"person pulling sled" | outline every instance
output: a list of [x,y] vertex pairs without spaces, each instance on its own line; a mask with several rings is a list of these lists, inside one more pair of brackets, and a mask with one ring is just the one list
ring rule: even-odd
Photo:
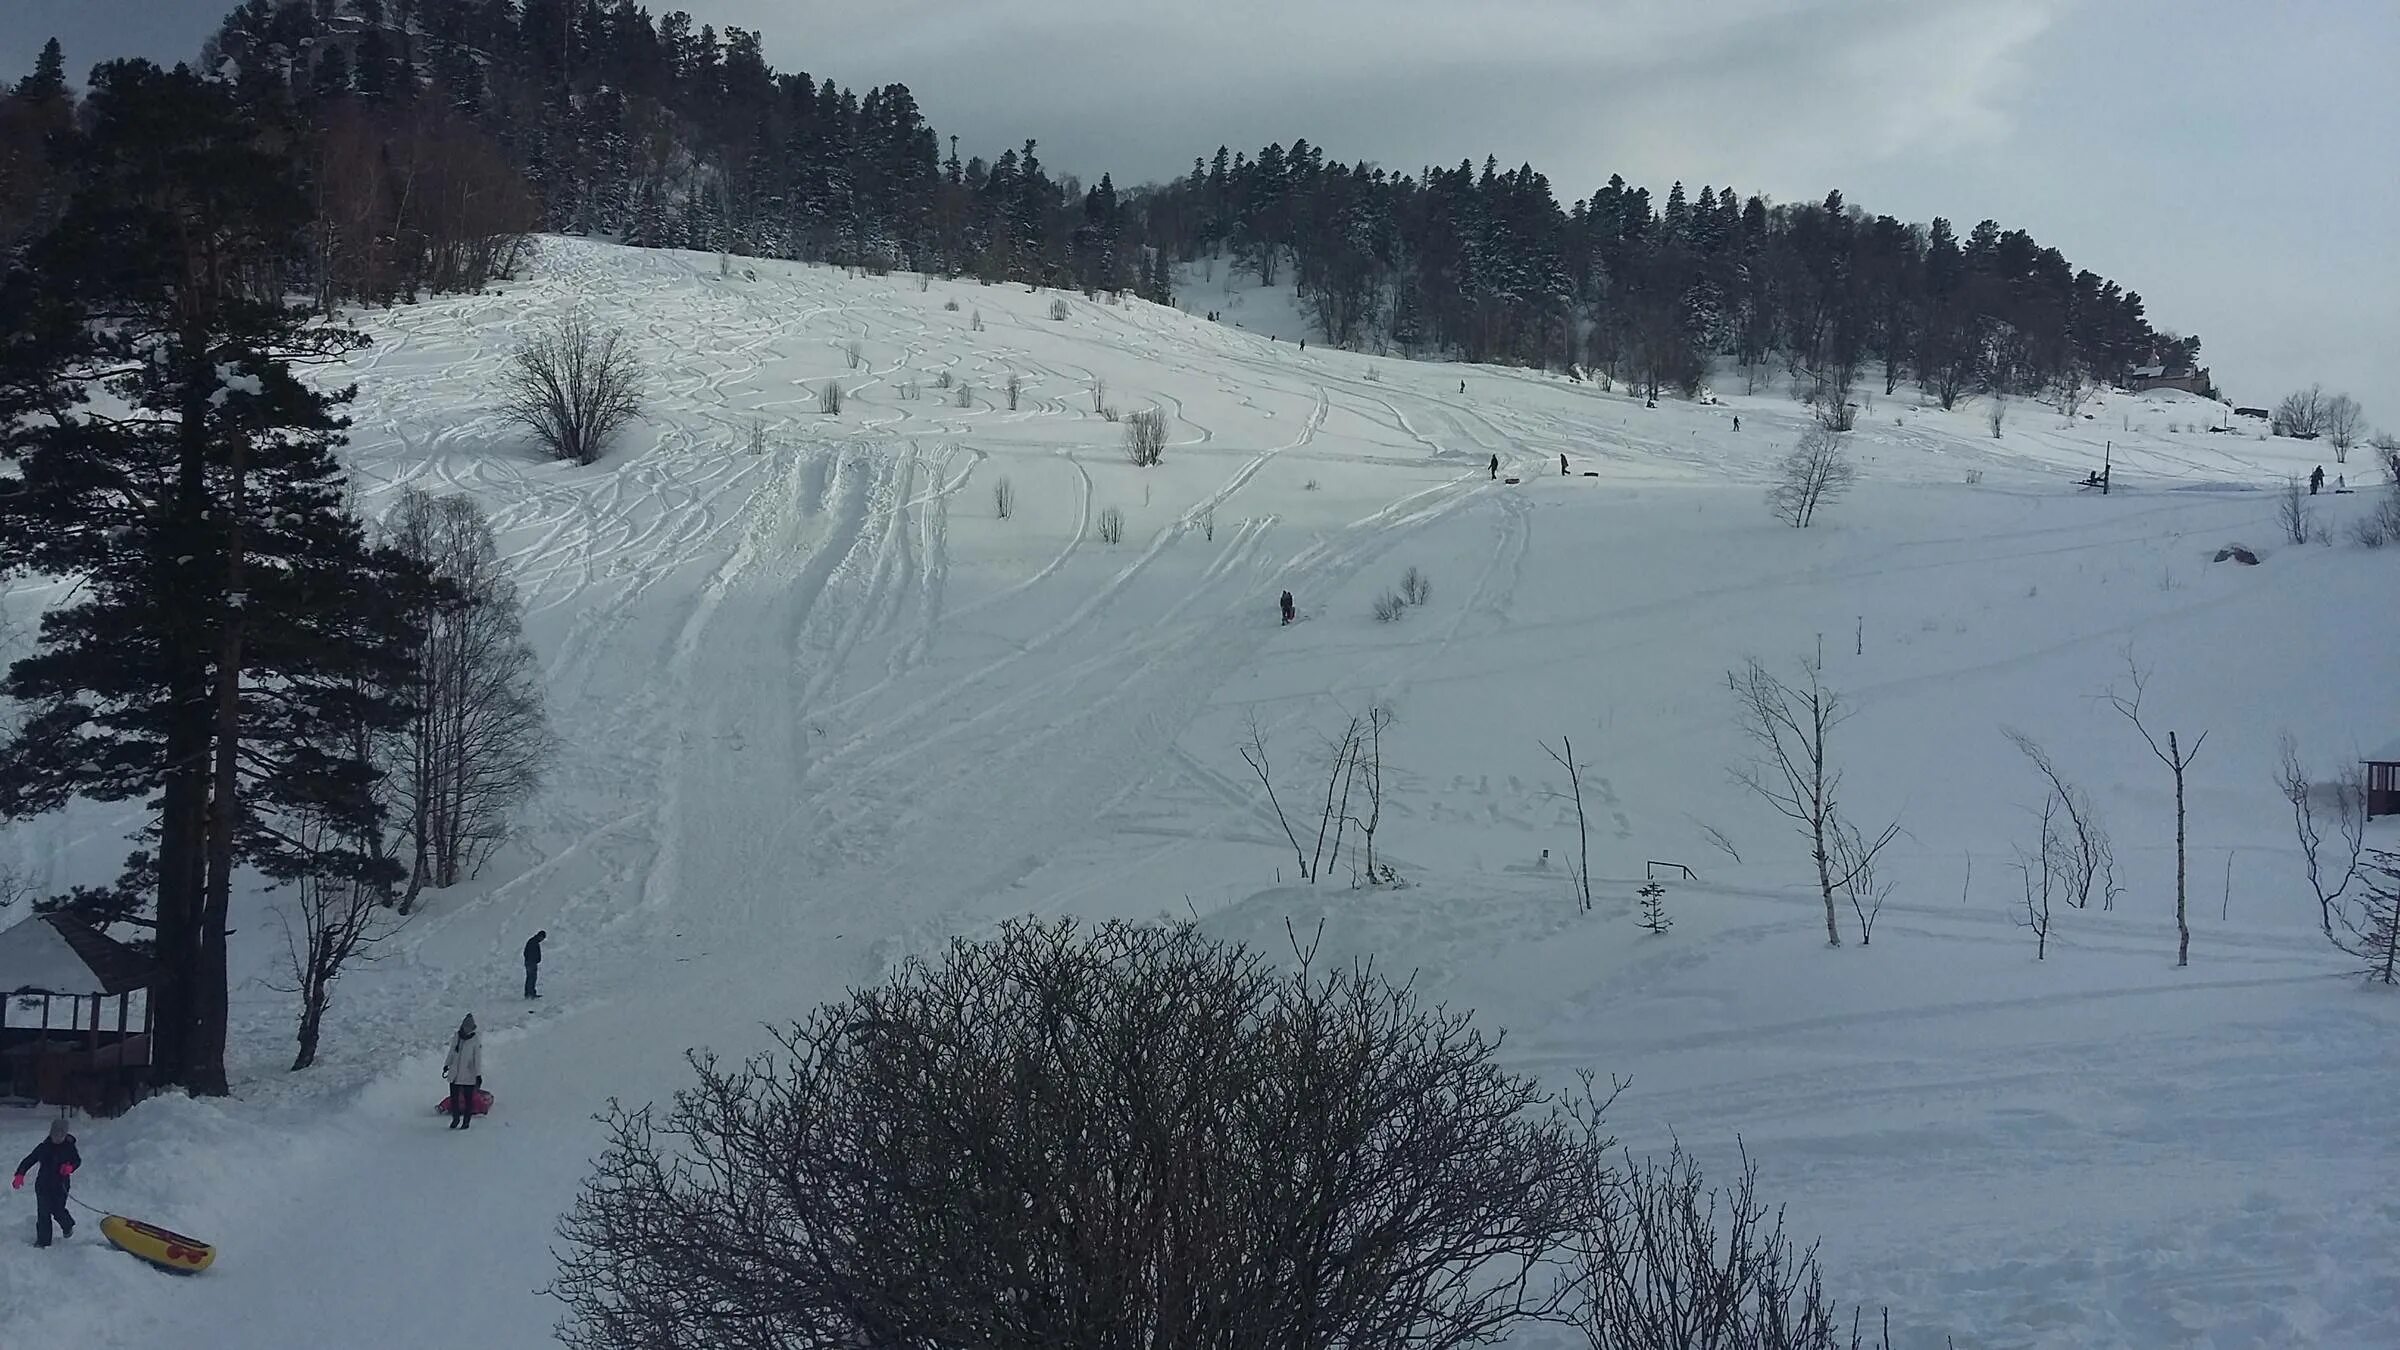
[[71,1240],[75,1224],[67,1205],[71,1175],[82,1164],[76,1143],[63,1118],[52,1120],[47,1137],[22,1160],[14,1173],[12,1189],[23,1189],[28,1172],[34,1173],[37,1205],[36,1247],[46,1248],[52,1244],[52,1229],[54,1220],[65,1239]]

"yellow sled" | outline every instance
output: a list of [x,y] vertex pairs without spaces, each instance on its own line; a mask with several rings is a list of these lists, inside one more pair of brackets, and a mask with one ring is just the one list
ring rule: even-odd
[[112,1214],[104,1217],[100,1224],[101,1233],[116,1247],[165,1270],[181,1274],[191,1274],[206,1270],[213,1264],[214,1248],[208,1243],[143,1222]]

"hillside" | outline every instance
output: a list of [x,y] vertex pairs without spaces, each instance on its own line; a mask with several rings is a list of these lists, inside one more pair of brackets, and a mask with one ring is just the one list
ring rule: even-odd
[[[472,884],[435,894],[390,958],[341,980],[319,1069],[292,1076],[273,894],[248,894],[237,917],[235,1098],[162,1100],[83,1126],[78,1198],[219,1242],[214,1271],[171,1282],[80,1233],[64,1251],[0,1244],[7,1346],[416,1346],[464,1327],[484,1346],[544,1344],[552,1226],[581,1180],[604,1102],[661,1100],[688,1080],[687,1048],[755,1049],[762,1026],[1015,914],[1184,918],[1280,951],[1289,919],[1508,1030],[1503,1059],[1565,1082],[1580,1067],[1631,1078],[1611,1122],[1636,1151],[1678,1138],[1718,1169],[1746,1147],[1843,1300],[1890,1306],[1903,1345],[2378,1345],[2400,1288],[2381,1254],[2400,1238],[2389,1115],[2400,1007],[2324,944],[2271,773],[2282,730],[2320,770],[2394,736],[2393,551],[2278,544],[2272,487],[2320,462],[2315,445],[2206,430],[2225,410],[2182,394],[2098,397],[2076,418],[2013,402],[1995,439],[1981,401],[1861,400],[1858,487],[1805,532],[1772,521],[1761,495],[1808,416],[1791,397],[1717,379],[1714,402],[1643,399],[1523,369],[1398,361],[1273,341],[1232,318],[1295,311],[1288,295],[1250,293],[1216,325],[1217,290],[1185,280],[1184,311],[1044,291],[543,238],[521,281],[356,317],[376,342],[326,379],[359,382],[350,460],[369,510],[406,484],[472,494],[494,515],[523,589],[563,753],[520,838]],[[1786,671],[1821,642],[1827,680],[1857,708],[1836,746],[1857,817],[1902,824],[1873,945],[1828,950],[1802,840],[1727,780],[1743,752],[1725,673],[1753,654]],[[593,468],[542,462],[489,412],[496,367],[517,337],[576,307],[632,333],[653,373],[650,418]],[[1238,748],[1257,725],[1285,782],[1303,790],[1344,718],[1390,708],[1380,855],[1404,887],[1305,886]],[[2115,829],[2124,894],[2112,912],[2063,912],[2044,961],[2012,918],[2039,782],[2000,729],[2040,739]],[[2123,675],[2128,645],[2152,676],[2144,710],[2206,744],[2191,781],[2192,966],[2174,968],[2172,784],[2101,694]],[[96,806],[0,835],[49,888],[113,876],[129,817]],[[469,1010],[485,1025],[495,1115],[456,1138],[431,1115],[448,1030]],[[1575,809],[1543,744],[1566,736],[1584,764],[1595,906],[1574,900]],[[1168,414],[1166,462],[1140,471],[1095,405]],[[1670,863],[1668,935],[1633,926],[1633,893],[1653,862]],[[543,1001],[516,997],[517,944],[550,932]],[[1414,566],[1431,599],[1387,624],[1369,611]],[[21,583],[5,600],[19,626],[58,593]],[[2334,539],[2367,495],[2316,499]],[[0,1134],[32,1142],[36,1117],[3,1111]],[[2210,562],[2231,541],[2257,550],[2258,567]],[[814,411],[826,380],[849,395],[838,417]],[[2074,486],[2107,458],[2109,496]]]

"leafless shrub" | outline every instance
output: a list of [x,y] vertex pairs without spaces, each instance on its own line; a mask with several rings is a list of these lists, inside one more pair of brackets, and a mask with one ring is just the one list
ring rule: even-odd
[[[2335,937],[2336,915],[2350,888],[2361,876],[2366,818],[2367,786],[2363,769],[2353,765],[2327,784],[2311,783],[2300,761],[2295,740],[2287,731],[2279,737],[2278,788],[2292,808],[2296,839],[2302,851],[2307,879],[2320,906],[2322,930],[2329,939]],[[2329,798],[2337,840],[2329,853],[2317,815],[2317,798]]]
[[1376,364],[1370,363],[1363,372],[1362,378],[1368,382],[1380,382],[1382,378],[1380,367]]
[[1545,743],[1541,747],[1567,774],[1570,786],[1569,797],[1576,811],[1579,836],[1579,851],[1575,877],[1582,911],[1589,913],[1593,906],[1590,877],[1588,815],[1581,792],[1580,764],[1573,755],[1571,739],[1563,737],[1560,749],[1553,749]]
[[2040,827],[2035,850],[2017,849],[2015,867],[2021,878],[2023,915],[2020,925],[2032,931],[2037,943],[2037,960],[2046,959],[2046,944],[2052,928],[2052,895],[2059,881],[2059,836],[2056,826],[2059,798],[2054,794],[2045,799],[2039,811]]
[[2006,398],[1996,393],[1987,412],[1987,424],[1990,437],[1996,440],[2001,438],[2006,418]]
[[962,383],[955,388],[953,400],[954,406],[961,409],[971,408],[974,402],[973,391],[971,387]]
[[2340,911],[2341,930],[2333,936],[2338,948],[2364,962],[2363,972],[2375,981],[2390,985],[2400,982],[2400,853],[2372,850],[2362,870],[2364,880],[2358,900]]
[[861,369],[865,363],[863,344],[857,340],[851,340],[845,345],[844,352],[848,368],[852,370]]
[[1302,485],[1302,490],[1312,492],[1320,490],[1321,485],[1319,481],[1313,477],[1304,481]]
[[1837,801],[1842,778],[1830,755],[1831,734],[1851,715],[1836,691],[1825,686],[1815,662],[1801,662],[1802,683],[1785,683],[1753,658],[1741,670],[1728,673],[1728,684],[1737,699],[1739,727],[1752,746],[1751,761],[1732,770],[1732,777],[1793,822],[1811,845],[1830,946],[1841,946],[1834,895],[1848,887],[1862,869],[1871,869],[1878,855],[1900,832],[1896,821],[1871,838],[1842,839],[1847,827]]
[[596,463],[615,434],[640,416],[645,375],[622,329],[595,330],[582,315],[574,315],[522,342],[511,354],[502,376],[500,414],[503,420],[527,429],[553,456],[585,465]]
[[1967,485],[1978,485],[1983,481],[1984,473],[1983,469],[1970,469],[1965,471],[1965,481]]
[[1200,521],[1204,534],[1204,538],[1208,541],[1213,542],[1215,533],[1216,513],[1213,503],[1203,510]]
[[2045,849],[2040,859],[2058,876],[2058,888],[2066,904],[2077,909],[2087,908],[2097,898],[2103,910],[2112,910],[2120,891],[2114,869],[2113,843],[2088,795],[2067,780],[2043,748],[2022,731],[2003,727],[2002,735],[2040,772],[2066,821],[2063,829],[2045,835]]
[[2308,541],[2313,523],[2313,514],[2309,507],[2307,490],[2298,477],[2287,477],[2286,487],[2277,498],[2277,514],[2278,528],[2289,543],[2299,545]]
[[1100,414],[1105,421],[1114,425],[1120,421],[1120,414],[1118,409],[1113,406],[1105,406],[1100,409]]
[[1429,579],[1415,566],[1411,566],[1404,571],[1400,586],[1400,596],[1410,606],[1421,606],[1429,601],[1431,588]]
[[1811,425],[1794,448],[1780,463],[1766,498],[1775,517],[1796,528],[1807,528],[1822,505],[1840,498],[1855,483],[1856,471],[1844,452],[1839,434],[1820,425]]
[[955,298],[944,301],[943,309],[948,312],[956,312],[960,310],[961,306],[957,300]]
[[1850,903],[1859,922],[1861,947],[1871,945],[1872,928],[1894,883],[1879,872],[1876,859],[1884,841],[1869,841],[1846,821],[1838,821],[1832,837],[1834,871],[1840,878],[1840,888]]
[[1067,301],[1062,298],[1054,298],[1049,308],[1049,317],[1054,321],[1064,321],[1069,317],[1070,307]]
[[997,479],[994,485],[994,494],[995,516],[1000,519],[1010,519],[1013,515],[1016,499],[1013,484],[1009,478],[1004,476]]
[[1840,1350],[1864,1345],[1855,1309],[1847,1337],[1837,1327],[1838,1307],[1824,1292],[1815,1245],[1797,1249],[1783,1228],[1783,1212],[1756,1194],[1756,1166],[1744,1149],[1740,1176],[1726,1191],[1707,1186],[1700,1167],[1677,1143],[1665,1160],[1629,1158],[1597,1183],[1599,1218],[1579,1243],[1567,1320],[1581,1331],[1592,1350]]
[[1162,410],[1153,408],[1136,411],[1126,420],[1126,445],[1129,456],[1135,465],[1145,467],[1156,466],[1162,462],[1167,432],[1166,414]]
[[2304,439],[2314,439],[2323,432],[2325,423],[2325,398],[2321,385],[2312,385],[2310,389],[2289,394],[2278,405],[2271,421],[2271,427],[2276,435]]
[[916,279],[918,293],[929,293],[931,278],[930,274],[920,272]]
[[1375,598],[1372,604],[1373,617],[1379,622],[1387,623],[1395,621],[1405,612],[1406,603],[1399,595],[1387,592]]
[[1112,545],[1121,543],[1124,531],[1123,515],[1119,508],[1112,506],[1102,509],[1098,516],[1097,531],[1102,542]]
[[1097,414],[1106,412],[1105,396],[1107,388],[1106,381],[1098,377],[1093,377],[1091,391],[1093,411]]
[[972,312],[971,319],[971,331],[979,333],[986,330],[979,308]]
[[918,382],[912,379],[900,382],[897,388],[898,397],[903,401],[916,401],[920,396],[921,391]]
[[964,943],[775,1032],[776,1048],[735,1066],[695,1051],[694,1082],[667,1110],[609,1108],[603,1147],[560,1229],[561,1340],[577,1350],[702,1346],[978,1345],[1113,1350],[1136,1344],[1452,1349],[1492,1343],[1526,1320],[1557,1315],[1584,1282],[1542,1277],[1591,1232],[1609,1186],[1590,1127],[1560,1099],[1494,1063],[1495,1040],[1368,966],[1324,969],[1295,938],[1298,966],[1285,971],[1194,929],[1014,921],[989,943]]
[[828,380],[819,388],[817,404],[819,413],[829,415],[839,415],[842,411],[845,397],[843,388],[838,381]]
[[1007,377],[1004,387],[1008,410],[1018,411],[1023,387],[1022,376],[1012,371]]

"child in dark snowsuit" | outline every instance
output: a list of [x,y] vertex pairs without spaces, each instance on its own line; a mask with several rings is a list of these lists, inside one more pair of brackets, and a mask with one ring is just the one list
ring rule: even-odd
[[1286,590],[1281,593],[1279,604],[1283,624],[1287,625],[1294,621],[1296,614],[1296,604],[1290,591]]
[[63,1118],[52,1121],[47,1138],[31,1151],[14,1172],[13,1189],[23,1189],[28,1171],[34,1171],[37,1206],[36,1246],[46,1248],[52,1244],[52,1227],[54,1220],[69,1241],[76,1225],[68,1211],[67,1202],[71,1175],[82,1162],[76,1144]]

